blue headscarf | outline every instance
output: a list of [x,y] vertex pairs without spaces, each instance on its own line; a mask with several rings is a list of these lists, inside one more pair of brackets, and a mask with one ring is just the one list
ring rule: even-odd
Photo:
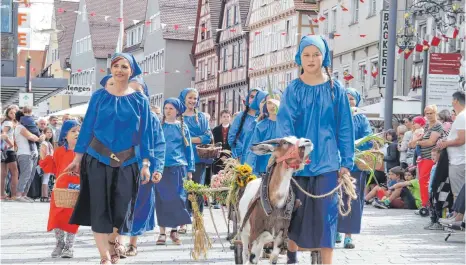
[[361,101],[361,96],[360,94],[356,89],[352,88],[347,88],[346,91],[347,94],[349,94],[355,99],[356,103],[356,107],[358,107]]
[[303,36],[301,39],[297,53],[295,57],[295,61],[299,66],[303,65],[301,63],[301,55],[304,49],[308,46],[313,45],[317,47],[320,51],[323,57],[323,62],[322,67],[330,67],[331,63],[330,58],[330,51],[326,40],[320,36]]
[[129,81],[132,82],[136,82],[140,84],[142,86],[144,94],[149,98],[148,86],[147,85],[142,77],[143,76],[137,76],[133,78]]
[[65,122],[61,128],[60,134],[58,142],[59,147],[60,146],[65,146],[65,148],[68,148],[68,144],[66,140],[67,133],[73,128],[77,126],[80,126],[80,123],[77,121],[73,119],[71,120],[69,120],[65,121]]
[[174,106],[178,113],[177,112],[177,117],[181,116],[185,111],[186,107],[185,109],[184,103],[183,105],[180,100],[177,98],[172,97],[165,100],[163,105],[165,108],[165,105],[169,103],[170,104]]
[[112,78],[112,75],[106,75],[105,78],[104,76],[100,82],[100,84],[104,89],[109,79]]
[[113,62],[116,58],[121,57],[125,58],[129,63],[132,70],[132,73],[129,79],[131,79],[141,74],[142,72],[140,68],[133,55],[132,54],[124,53],[116,53],[112,56],[111,61]]
[[[256,89],[257,93],[254,98],[249,107],[254,110],[259,111],[260,109],[260,103],[265,99],[268,94],[269,93],[261,90],[257,90]],[[251,92],[252,92],[251,90],[248,94],[248,99],[247,97],[246,103],[250,102],[249,101],[249,97]]]
[[[198,91],[194,88],[184,88],[186,89],[182,90],[178,98],[186,109],[186,102],[185,102],[187,94],[190,92],[195,92],[199,95]],[[200,99],[198,95],[198,99],[197,102],[195,106],[195,108],[198,108],[200,103]]]

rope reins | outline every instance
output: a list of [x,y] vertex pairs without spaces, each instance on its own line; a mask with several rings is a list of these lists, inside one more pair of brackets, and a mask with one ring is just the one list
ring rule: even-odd
[[[314,195],[304,190],[293,177],[291,179],[297,188],[303,193],[307,196],[316,199],[324,198],[338,191],[339,210],[340,216],[347,216],[351,211],[351,200],[357,199],[357,196],[354,183],[355,183],[355,179],[348,174],[343,174],[338,180],[338,185],[333,189],[327,193],[319,195]],[[348,209],[345,211],[344,207],[343,196],[344,191],[347,195],[347,199]]]

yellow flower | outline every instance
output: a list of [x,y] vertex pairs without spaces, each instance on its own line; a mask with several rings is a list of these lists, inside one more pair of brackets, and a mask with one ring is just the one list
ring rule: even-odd
[[252,173],[252,169],[249,165],[245,164],[246,165],[241,165],[237,167],[237,170],[239,174],[243,176],[247,176],[251,174]]
[[258,178],[253,174],[251,175],[248,177],[247,176],[246,184],[247,184],[252,181]]
[[240,178],[238,178],[237,181],[238,186],[240,187],[244,187],[244,181]]

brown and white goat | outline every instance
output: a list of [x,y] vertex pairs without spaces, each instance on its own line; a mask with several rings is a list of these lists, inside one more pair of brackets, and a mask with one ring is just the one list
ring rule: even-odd
[[[280,251],[280,247],[283,243],[289,226],[290,220],[272,220],[275,216],[267,216],[261,203],[257,203],[257,197],[260,191],[262,179],[256,179],[247,185],[239,203],[240,224],[244,224],[241,231],[241,239],[243,247],[242,256],[243,262],[257,264],[264,245],[273,242],[274,247],[270,259],[272,263],[276,262]],[[311,141],[303,138],[299,139],[295,137],[285,137],[285,138],[266,141],[253,146],[250,150],[259,155],[272,154],[267,168],[272,167],[269,172],[268,193],[268,199],[276,216],[277,210],[280,216],[281,211],[285,212],[287,204],[287,200],[290,195],[290,184],[293,173],[303,168],[304,164],[306,163],[313,148]],[[249,245],[251,242],[251,252],[249,252]],[[244,218],[249,219],[244,222]]]

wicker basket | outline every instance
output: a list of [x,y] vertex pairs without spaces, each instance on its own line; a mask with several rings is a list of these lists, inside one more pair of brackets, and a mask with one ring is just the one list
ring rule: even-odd
[[[355,162],[359,170],[364,171],[369,171],[370,169],[374,170],[378,170],[383,169],[384,163],[383,158],[384,160],[384,155],[381,151],[377,150],[369,150],[364,152],[368,152],[371,154],[365,154],[358,156],[358,160],[357,158]],[[375,156],[375,160],[374,162],[374,158]]]
[[213,138],[211,144],[200,144],[196,146],[196,148],[198,155],[201,159],[216,159],[219,157],[220,153],[222,150],[222,146],[216,146],[213,141]]
[[67,172],[64,172],[57,177],[53,190],[54,194],[54,201],[56,206],[60,208],[74,208],[80,192],[80,190],[76,190],[63,188],[57,188],[56,185],[58,183],[58,179],[63,176],[65,175],[69,175],[71,173]]

